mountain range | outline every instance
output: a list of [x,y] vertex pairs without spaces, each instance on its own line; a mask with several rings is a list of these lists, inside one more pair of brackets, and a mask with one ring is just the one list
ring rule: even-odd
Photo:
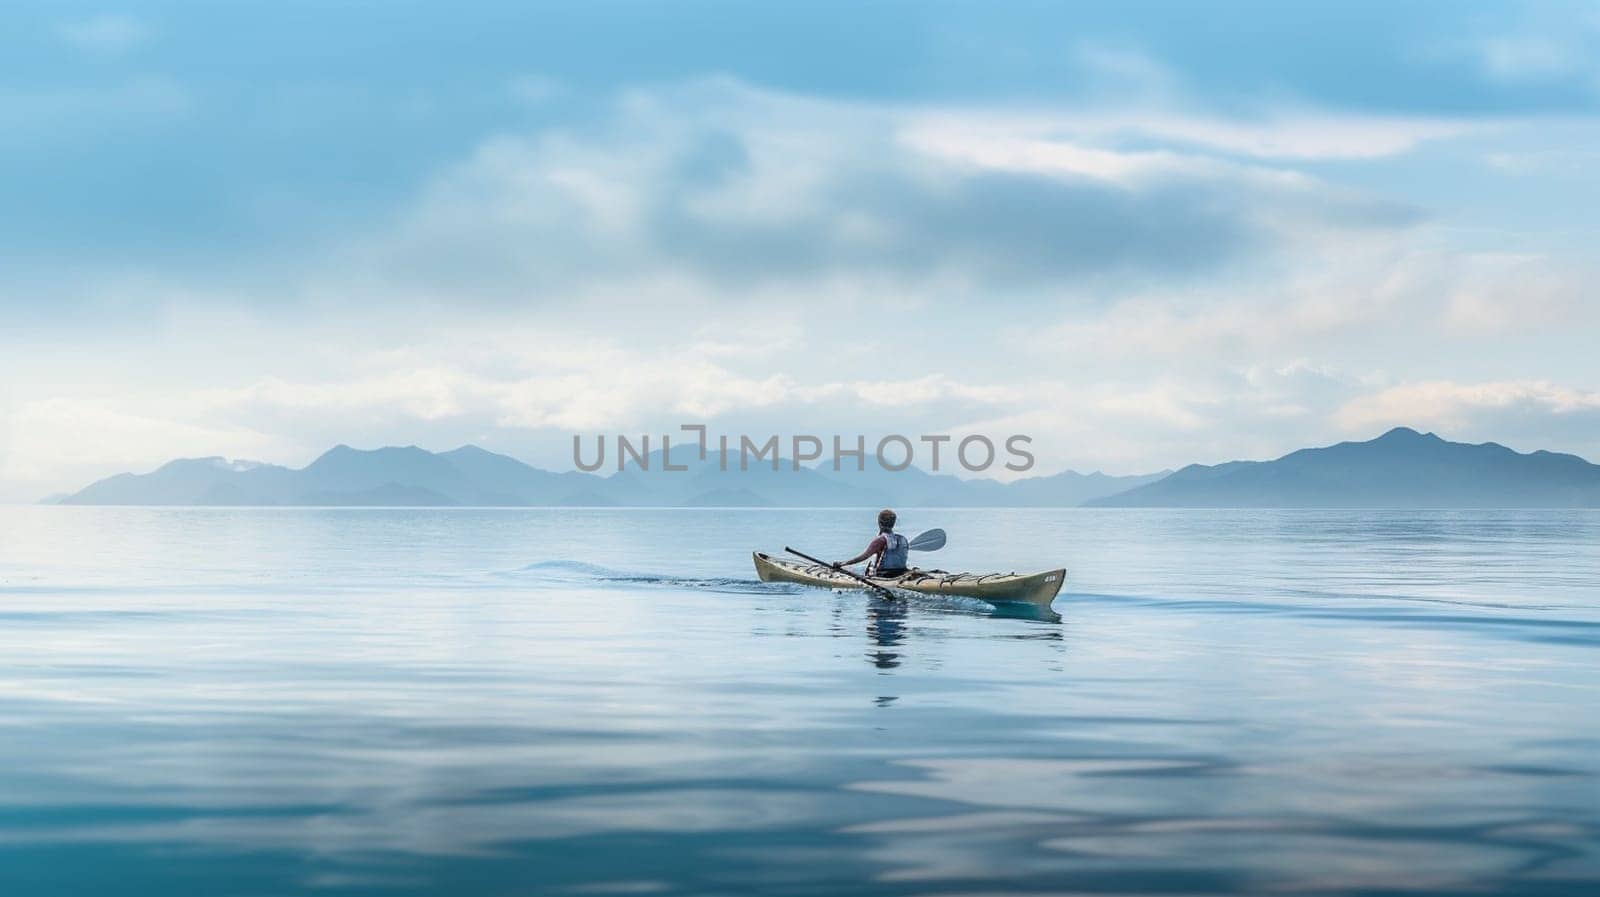
[[1369,507],[1412,508],[1600,507],[1600,467],[1574,455],[1539,451],[1523,454],[1496,443],[1469,444],[1447,441],[1434,434],[1401,427],[1367,442],[1346,442],[1320,448],[1303,449],[1268,462],[1236,461],[1213,466],[1189,465],[1157,481],[1111,495],[1088,500],[1087,504],[1104,507],[1309,507],[1336,508]]
[[579,472],[554,473],[472,445],[437,454],[414,446],[359,450],[340,444],[301,469],[212,457],[174,460],[147,474],[119,473],[54,501],[64,504],[119,505],[458,506],[658,506],[662,507],[933,506],[1070,506],[1155,481],[1167,473],[1124,477],[1068,472],[1005,484],[990,480],[967,480],[912,468],[892,473],[869,462],[866,470],[832,471],[831,466],[795,468],[786,458],[775,472],[767,462],[741,470],[737,453],[731,453],[725,471],[719,453],[711,450],[702,461],[695,445],[674,448],[670,461],[687,470],[666,471],[660,450],[647,455],[648,471],[633,467],[605,476]]
[[1494,443],[1464,444],[1399,427],[1373,440],[1300,450],[1271,461],[1239,461],[1132,477],[1068,472],[1002,483],[909,469],[803,467],[797,470],[785,459],[777,471],[761,463],[742,471],[731,457],[725,471],[715,450],[701,460],[696,446],[678,446],[669,459],[687,470],[665,471],[660,451],[650,454],[648,471],[631,468],[605,476],[578,472],[550,472],[472,445],[437,454],[414,446],[359,450],[341,444],[300,469],[213,457],[175,460],[147,474],[120,473],[53,501],[65,504],[134,505],[829,507],[894,506],[953,507],[1401,507],[1600,507],[1600,467],[1576,456],[1540,451],[1524,454]]

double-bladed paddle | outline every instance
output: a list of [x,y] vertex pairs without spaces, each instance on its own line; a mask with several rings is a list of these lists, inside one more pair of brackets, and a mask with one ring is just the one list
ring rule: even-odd
[[[896,597],[889,589],[870,580],[842,566],[825,562],[786,546],[785,551],[821,566],[835,570],[851,577],[888,598]],[[946,542],[946,534],[944,530],[936,528],[924,532],[909,541],[908,546],[909,550],[932,551],[942,548]]]
[[785,551],[818,565],[840,572],[857,580],[867,587],[879,593],[886,598],[892,599],[896,597],[889,589],[870,580],[842,566],[826,562],[786,546]]

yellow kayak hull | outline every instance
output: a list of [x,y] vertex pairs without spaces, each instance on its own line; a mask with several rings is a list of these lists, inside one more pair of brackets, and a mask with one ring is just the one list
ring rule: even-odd
[[[1065,581],[1065,568],[1034,574],[977,574],[913,570],[899,577],[873,578],[873,582],[890,588],[934,595],[947,595],[974,598],[990,603],[1009,604],[1026,604],[1048,608]],[[762,582],[792,582],[828,588],[866,589],[861,582],[830,567],[803,562],[778,559],[757,551],[753,556],[756,572]]]

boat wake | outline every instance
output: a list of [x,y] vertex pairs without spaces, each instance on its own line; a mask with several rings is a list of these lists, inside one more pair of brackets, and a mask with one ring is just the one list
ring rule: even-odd
[[551,560],[530,564],[508,574],[520,578],[536,577],[542,582],[559,583],[608,584],[617,586],[654,587],[740,594],[798,593],[805,588],[797,584],[781,583],[763,583],[758,580],[727,577],[687,577],[617,569],[579,561],[565,560]]
[[1522,641],[1593,648],[1600,647],[1600,620],[1590,608],[1546,604],[1542,605],[1389,594],[1342,594],[1305,591],[1255,599],[1228,599],[1217,597],[1160,597],[1145,595],[1120,595],[1083,592],[1073,594],[1074,604],[1131,608],[1160,613],[1269,616],[1376,625],[1388,628],[1418,628],[1435,631],[1456,630],[1485,636]]
[[[989,602],[973,597],[916,592],[896,589],[894,591],[901,601],[931,613],[1023,620],[1054,623],[1062,620],[1061,616],[1050,608],[1025,603]],[[889,600],[873,594],[873,600],[885,603]],[[850,590],[861,595],[861,590]]]

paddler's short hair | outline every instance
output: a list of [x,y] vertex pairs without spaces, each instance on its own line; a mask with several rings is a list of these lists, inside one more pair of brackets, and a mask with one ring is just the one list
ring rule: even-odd
[[892,530],[897,521],[897,514],[891,509],[884,509],[878,513],[877,521],[880,530]]

